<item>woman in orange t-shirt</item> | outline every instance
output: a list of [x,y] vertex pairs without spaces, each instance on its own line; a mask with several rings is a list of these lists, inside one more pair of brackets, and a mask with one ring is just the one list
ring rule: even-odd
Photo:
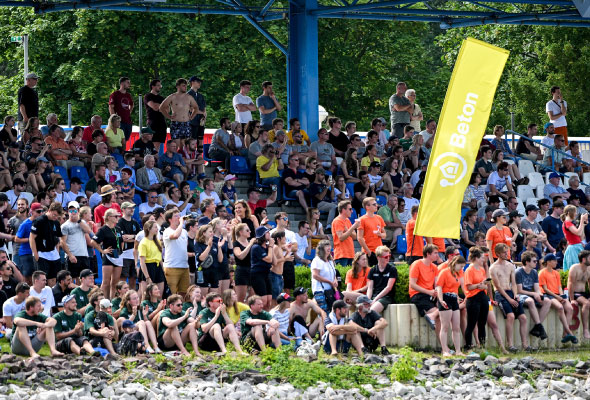
[[438,299],[438,307],[441,321],[440,340],[444,357],[451,355],[450,350],[447,344],[447,337],[448,327],[450,326],[452,330],[452,336],[456,355],[463,355],[461,352],[461,342],[460,313],[458,301],[458,289],[460,285],[465,292],[463,277],[461,272],[467,261],[461,256],[456,256],[448,263],[448,267],[443,269],[438,275],[436,283],[436,288]]
[[345,282],[347,286],[345,292],[343,292],[344,300],[349,304],[356,304],[356,299],[361,295],[367,293],[367,277],[370,270],[368,266],[368,257],[364,252],[360,251],[355,254],[352,263],[352,268],[346,272]]
[[466,349],[472,348],[472,335],[477,324],[477,332],[480,344],[484,345],[486,337],[486,323],[488,318],[489,306],[489,299],[486,293],[488,278],[485,266],[486,256],[480,248],[472,247],[469,255],[470,265],[465,272],[464,276],[467,314],[467,326],[465,332]]

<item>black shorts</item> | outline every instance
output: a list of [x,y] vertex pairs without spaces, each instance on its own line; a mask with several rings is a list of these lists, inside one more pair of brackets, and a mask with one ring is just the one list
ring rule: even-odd
[[284,289],[288,289],[293,290],[295,289],[295,266],[293,262],[289,261],[284,263],[283,268],[283,277]]
[[121,273],[121,278],[132,278],[137,277],[136,264],[134,259],[123,259],[123,265]]
[[231,278],[229,270],[229,264],[224,264],[226,265],[222,265],[220,269],[218,270],[219,280],[230,280]]
[[250,267],[241,266],[237,266],[236,269],[234,276],[234,281],[236,286],[250,286]]
[[203,274],[203,283],[199,284],[200,287],[211,288],[218,288],[219,286],[219,279],[217,270],[213,267],[208,267],[210,268],[204,269],[202,270]]
[[171,347],[166,347],[163,341],[163,336],[158,336],[157,338],[157,342],[159,349],[161,349],[163,351],[173,351],[178,350],[177,346],[173,344]]
[[203,335],[199,338],[198,342],[199,350],[210,351],[219,351],[221,350],[218,345],[214,338],[208,333],[203,333]]
[[[504,296],[502,296],[497,290],[495,293],[495,299],[503,313],[505,319],[508,314],[513,313],[516,318],[523,314],[524,314],[523,304],[519,301],[517,306],[513,307]],[[513,298],[513,293],[510,289],[505,291],[508,296]]]
[[381,298],[376,302],[380,303],[383,307],[383,309],[382,313],[386,310],[389,305],[393,303],[393,301],[388,295]]
[[[246,334],[247,335],[241,337],[241,343],[250,346],[254,349],[261,350],[258,345],[255,338],[253,333],[253,329]],[[268,345],[272,343],[271,339],[268,335],[266,331],[266,326],[262,326],[264,342]]]
[[418,293],[410,298],[410,302],[416,306],[420,315],[422,317],[431,309],[436,307],[436,304],[432,297],[426,294],[422,293]]
[[[147,270],[152,283],[160,283],[165,282],[165,277],[162,266],[157,263],[146,263]],[[144,275],[141,269],[138,278],[139,282],[147,281]]]
[[154,132],[152,140],[152,142],[164,143],[166,140],[167,131],[167,127],[165,121],[163,122],[153,121],[147,120],[147,124]]
[[272,286],[270,281],[269,272],[263,273],[259,272],[257,273],[252,273],[250,278],[251,280],[251,286],[255,294],[259,296],[264,296],[272,294]]
[[379,341],[377,338],[373,338],[373,337],[366,333],[361,333],[361,338],[364,346],[369,352],[373,352],[377,349],[379,345]]
[[205,127],[200,125],[196,125],[190,124],[191,130],[191,137],[198,140],[203,140],[205,131]]
[[453,294],[443,293],[443,299],[444,301],[448,307],[446,308],[442,306],[440,302],[437,302],[439,312],[440,311],[454,311],[459,310],[458,297],[458,296]]
[[584,297],[586,299],[590,299],[590,293],[584,292],[574,292],[574,300],[576,300],[580,297]]
[[71,274],[73,278],[77,278],[80,276],[80,272],[85,269],[88,269],[90,265],[88,257],[79,256],[81,257],[76,256],[77,262],[75,263],[70,262],[66,257],[66,268]]
[[106,348],[102,337],[90,337],[89,340],[92,347],[95,348],[97,347]]
[[58,271],[63,270],[61,260],[48,260],[40,257],[38,261],[36,261],[35,270],[39,270],[45,272],[47,276],[47,279],[56,279]]
[[71,336],[60,340],[56,342],[56,349],[63,353],[72,353],[71,348],[71,343],[74,342],[77,346],[82,347],[85,341],[89,341],[88,337],[82,336]]

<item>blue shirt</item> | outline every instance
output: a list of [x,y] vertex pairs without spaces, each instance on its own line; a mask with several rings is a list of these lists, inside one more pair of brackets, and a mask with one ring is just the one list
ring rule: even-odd
[[521,284],[523,290],[534,292],[534,284],[539,283],[537,271],[534,268],[531,272],[527,274],[524,267],[519,267],[515,273],[515,279],[517,284]]
[[264,248],[258,244],[253,244],[251,251],[251,273],[268,273],[273,265],[261,259],[265,258],[268,254],[268,250]]
[[179,153],[173,153],[171,158],[168,156],[166,152],[159,157],[158,167],[163,171],[166,166],[170,166],[171,170],[165,174],[168,175],[183,174],[179,167],[174,164],[178,161],[182,166],[186,166],[184,160]]
[[542,221],[541,225],[544,231],[547,235],[548,242],[550,243],[553,248],[557,248],[559,243],[564,236],[562,229],[562,223],[561,219],[552,217],[553,216],[549,215]]
[[[20,224],[16,237],[21,238],[29,238],[33,221],[28,218]],[[32,251],[28,241],[20,244],[19,249],[19,256],[28,255],[32,255]]]
[[[275,107],[275,103],[270,96],[260,95],[256,100],[256,104],[257,108],[264,107],[266,111]],[[265,114],[260,113],[261,125],[266,126],[272,126],[272,122],[277,116],[277,112],[275,109],[273,112]]]

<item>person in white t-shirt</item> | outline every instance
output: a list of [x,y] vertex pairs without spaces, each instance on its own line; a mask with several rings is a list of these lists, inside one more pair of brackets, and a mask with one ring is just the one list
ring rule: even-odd
[[184,295],[187,291],[189,284],[188,250],[187,251],[188,241],[188,233],[183,228],[183,218],[176,208],[166,211],[164,218],[171,225],[163,231],[164,255],[164,261],[163,263],[166,280],[173,294],[179,294]]
[[505,161],[498,164],[497,171],[492,172],[488,178],[487,183],[486,192],[490,195],[497,195],[501,197],[505,200],[508,200],[509,197],[515,197],[515,192],[512,185],[512,181],[508,171],[508,165]]
[[256,111],[257,109],[251,98],[247,94],[249,93],[251,86],[251,82],[247,80],[240,81],[240,92],[233,97],[233,105],[235,112],[235,117],[236,121],[242,124],[246,124],[252,120],[252,111]]
[[32,278],[33,285],[30,289],[29,294],[30,296],[39,298],[43,306],[43,312],[42,312],[45,316],[50,317],[52,308],[55,304],[53,293],[51,287],[46,286],[47,280],[47,276],[45,272],[38,270],[33,273]]
[[[554,144],[555,134],[555,129],[553,123],[549,122],[546,122],[544,126],[544,131],[546,132],[546,136],[541,140],[541,143],[547,146],[551,146],[551,148]],[[544,148],[543,151],[547,151],[547,148]]]
[[310,224],[305,220],[301,220],[298,225],[298,233],[295,234],[297,245],[297,251],[295,254],[295,260],[297,264],[309,265],[312,261],[305,258],[306,254],[308,257],[311,253],[311,247]]
[[566,116],[567,114],[567,102],[563,99],[560,88],[560,87],[554,85],[551,89],[552,99],[546,103],[546,112],[549,118],[549,122],[553,123],[555,129],[555,133],[563,136],[565,140],[565,144],[568,145],[567,126]]
[[203,181],[203,183],[204,191],[199,194],[199,199],[201,204],[205,199],[209,198],[213,199],[216,206],[221,203],[221,198],[220,200],[219,196],[215,190],[215,185],[213,180],[208,178]]
[[21,282],[16,285],[15,292],[16,290],[16,295],[12,297],[5,301],[3,305],[3,317],[6,328],[13,329],[13,324],[12,322],[15,315],[19,312],[25,310],[25,301],[29,296],[30,292],[30,288],[28,284],[24,282]]

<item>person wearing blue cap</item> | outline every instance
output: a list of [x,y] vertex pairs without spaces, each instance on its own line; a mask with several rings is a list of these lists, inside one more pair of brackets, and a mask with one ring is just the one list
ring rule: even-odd
[[56,342],[56,349],[64,353],[72,353],[77,355],[94,354],[94,350],[87,337],[83,335],[84,327],[83,316],[76,311],[78,306],[75,294],[68,294],[63,299],[64,309],[53,316],[57,322],[54,328],[57,344]]
[[542,139],[541,143],[551,148],[554,144],[555,129],[553,123],[549,122],[548,122],[544,124],[544,130],[546,134],[546,136]]
[[[554,254],[548,253],[543,259],[542,264],[544,268],[539,272],[538,279],[541,290],[544,294],[545,300],[549,299],[551,302],[551,307],[557,311],[560,320],[565,334],[562,338],[562,343],[566,343],[570,341],[574,344],[578,344],[578,340],[573,334],[570,328],[570,321],[572,321],[573,311],[573,307],[568,298],[568,294],[564,294],[559,271],[554,270],[557,264],[557,259]],[[579,304],[583,304],[582,311],[582,318],[585,322],[584,327],[584,333],[588,339],[590,335],[588,331],[588,313],[590,309],[584,302],[588,303],[585,297]],[[583,255],[580,252],[580,264],[575,264],[581,266],[590,254],[587,250]],[[582,284],[584,290],[588,277],[583,275],[584,281]],[[572,275],[570,270],[569,279],[571,279]],[[586,268],[586,265],[581,268]],[[575,297],[575,292],[572,292]]]
[[570,197],[570,193],[565,190],[561,185],[561,179],[559,174],[555,172],[551,172],[549,176],[549,183],[545,185],[543,192],[544,198],[548,198],[552,204],[553,202],[553,198],[556,196],[560,196],[561,198],[566,200]]

